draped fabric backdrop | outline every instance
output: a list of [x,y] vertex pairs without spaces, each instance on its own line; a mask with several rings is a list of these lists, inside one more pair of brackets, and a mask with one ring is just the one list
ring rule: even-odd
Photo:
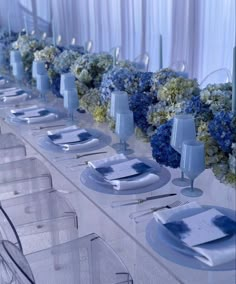
[[7,0],[0,0],[0,25],[8,27],[8,11],[10,15],[10,23],[13,31],[20,31],[24,26],[24,15],[26,19],[28,31],[36,30],[40,32],[46,31],[50,35],[54,24],[56,36],[62,35],[63,44],[69,44],[72,38],[76,38],[77,44],[84,45],[87,40],[93,40],[93,52],[109,51],[114,47],[121,46],[121,58],[132,60],[146,51],[150,57],[150,63],[149,70],[154,71],[159,70],[159,47],[160,33],[163,38],[163,67],[168,67],[179,61],[186,64],[190,77],[197,78],[201,81],[210,72],[224,67],[232,71],[232,50],[235,43],[235,0]]

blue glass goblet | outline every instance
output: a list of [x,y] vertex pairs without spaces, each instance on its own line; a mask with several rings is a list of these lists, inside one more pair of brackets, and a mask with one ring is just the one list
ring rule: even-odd
[[[192,140],[196,139],[196,135],[195,124],[193,116],[184,114],[182,115],[177,115],[174,117],[172,129],[171,138],[170,144],[177,152],[181,154],[182,144],[185,140]],[[181,177],[172,180],[172,183],[177,186],[181,186],[180,187],[189,185],[190,181],[184,177],[184,173],[182,172],[181,172]]]
[[203,191],[201,189],[193,187],[194,181],[194,179],[202,173],[205,169],[205,150],[204,143],[194,140],[189,140],[191,141],[187,141],[183,142],[181,158],[181,162],[180,166],[182,171],[190,178],[190,187],[185,188],[181,190],[181,193],[186,196],[191,197],[198,197],[202,195]]
[[68,111],[68,120],[70,121],[74,121],[74,112],[78,109],[79,105],[78,93],[77,92],[76,88],[74,88],[70,90],[65,90],[64,93],[64,106]]
[[39,90],[40,95],[40,99],[44,102],[46,102],[46,95],[49,90],[50,86],[49,82],[49,78],[47,74],[38,74],[37,77],[36,81],[37,87],[38,92]]
[[118,112],[116,115],[116,123],[115,132],[120,139],[119,147],[117,151],[118,153],[131,154],[133,151],[131,149],[127,149],[127,144],[126,142],[131,135],[133,134],[134,130],[134,125],[133,112],[131,111],[127,111],[125,112]]

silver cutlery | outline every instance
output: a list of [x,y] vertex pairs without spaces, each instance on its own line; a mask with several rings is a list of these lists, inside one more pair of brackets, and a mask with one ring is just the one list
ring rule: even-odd
[[183,205],[189,203],[188,201],[179,201],[179,200],[165,206],[155,207],[154,207],[144,210],[137,211],[130,214],[129,217],[135,221],[137,223],[141,222],[145,220],[147,216],[157,211],[164,209],[169,209]]
[[36,128],[32,128],[32,130],[40,130],[50,128],[58,127],[67,126],[64,124],[60,124],[56,125],[52,125],[44,126],[40,126]]
[[77,167],[81,166],[85,166],[89,164],[87,163],[90,161],[86,161],[82,162],[82,163],[70,166],[66,166],[66,168],[68,168],[72,170]]
[[[64,158],[60,157],[56,157],[55,156],[54,161],[61,161],[74,159],[78,159],[82,157],[91,156],[91,155],[104,154],[108,152],[105,151],[101,151],[97,152],[93,152],[82,154],[76,154],[72,157],[68,157]],[[79,163],[78,166],[80,165]]]
[[114,201],[111,203],[111,207],[113,208],[122,206],[135,205],[143,203],[150,200],[154,200],[156,199],[168,197],[177,195],[175,194],[177,193],[168,193],[170,194],[165,194],[161,195],[151,196],[146,198],[140,199],[132,199],[120,201]]

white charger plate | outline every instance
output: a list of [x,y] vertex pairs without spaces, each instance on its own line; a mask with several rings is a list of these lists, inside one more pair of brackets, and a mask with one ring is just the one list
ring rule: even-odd
[[[196,269],[218,271],[225,270],[235,270],[236,266],[235,260],[215,267],[211,267],[203,263],[194,257],[197,253],[189,248],[183,243],[172,235],[171,232],[160,223],[155,221],[154,217],[148,224],[146,228],[146,239],[151,248],[159,254],[175,263],[192,268]],[[218,210],[226,216],[236,221],[235,211],[230,209],[216,206],[202,206],[202,208],[187,209],[180,212],[170,217],[167,221],[178,221],[186,217],[189,217],[212,208],[214,208]],[[235,242],[235,235],[228,237],[213,242],[208,244],[210,246],[217,242],[222,242],[222,247],[225,241],[229,241]]]

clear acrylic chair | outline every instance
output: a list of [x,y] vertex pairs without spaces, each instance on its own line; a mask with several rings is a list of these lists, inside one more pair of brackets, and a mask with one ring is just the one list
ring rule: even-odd
[[47,33],[45,31],[42,35],[42,40],[46,40],[47,37]]
[[110,51],[110,53],[113,57],[113,65],[115,66],[117,63],[119,59],[120,55],[120,51],[121,51],[119,46],[117,47],[113,47]]
[[60,35],[58,35],[56,42],[57,46],[61,46],[62,42],[62,36]]
[[17,136],[12,133],[3,133],[5,134],[0,134],[0,164],[16,160],[23,159],[26,155],[26,149],[24,144]]
[[185,61],[174,61],[176,62],[172,62],[169,68],[173,70],[178,73],[179,76],[186,78],[188,78],[187,65]]
[[25,257],[22,253],[15,245],[10,242],[6,240],[2,240],[4,241],[0,241],[0,281],[1,284],[35,284],[34,276],[33,275],[30,267]]
[[134,63],[136,68],[140,71],[147,72],[149,67],[149,61],[150,61],[148,53],[144,52],[146,53],[141,54],[134,59]]
[[85,49],[86,54],[87,53],[91,53],[92,51],[93,45],[93,41],[91,40],[89,40],[85,42],[85,48],[84,46]]
[[50,173],[46,166],[39,160],[36,158],[32,157],[24,159],[21,160],[13,161],[6,163],[0,164],[0,200],[8,199],[19,195],[23,195],[43,190],[52,188],[52,178]]
[[76,43],[76,38],[74,36],[71,41],[70,45],[74,46]]
[[200,83],[200,88],[205,88],[208,84],[221,83],[227,83],[232,81],[232,79],[231,72],[226,68],[221,68],[214,71],[213,71],[206,76]]
[[175,71],[180,72],[186,72],[186,68],[187,66],[185,61],[184,61],[179,60],[175,61],[171,63],[169,68]]
[[[64,244],[56,246],[53,248],[27,255],[24,257],[19,249],[13,244],[6,241],[1,241],[1,247],[0,252],[4,257],[5,249],[10,257],[11,261],[16,264],[17,269],[13,270],[14,273],[20,273],[25,272],[25,278],[33,280],[30,282],[22,282],[25,283],[31,283],[44,284],[44,283],[71,284],[132,284],[133,282],[132,278],[126,267],[118,256],[100,237],[95,234],[91,234],[86,236]],[[5,256],[4,261],[8,260]]]
[[60,195],[56,190],[51,189],[1,201],[0,212],[0,225],[1,239],[6,239],[17,245],[25,254],[30,253],[44,249],[70,241],[78,237],[78,225],[76,212],[68,203],[65,198]]

